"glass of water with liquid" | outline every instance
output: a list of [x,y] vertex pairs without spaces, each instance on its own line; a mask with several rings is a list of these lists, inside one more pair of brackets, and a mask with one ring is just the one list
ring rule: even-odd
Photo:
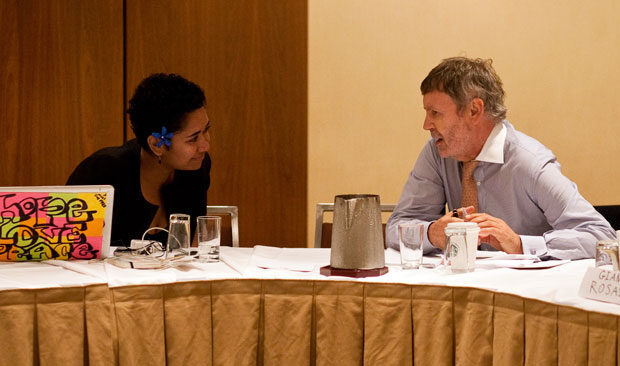
[[424,228],[424,224],[418,223],[402,223],[398,225],[398,232],[402,269],[417,269],[422,265],[423,251]]
[[198,260],[201,262],[218,262],[220,258],[219,253],[220,249],[221,217],[217,216],[198,216],[197,221],[198,255]]

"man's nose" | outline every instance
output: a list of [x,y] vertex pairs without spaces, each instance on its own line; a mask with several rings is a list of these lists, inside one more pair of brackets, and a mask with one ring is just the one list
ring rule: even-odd
[[425,117],[423,125],[423,129],[426,130],[431,130],[433,128],[433,124],[428,117]]

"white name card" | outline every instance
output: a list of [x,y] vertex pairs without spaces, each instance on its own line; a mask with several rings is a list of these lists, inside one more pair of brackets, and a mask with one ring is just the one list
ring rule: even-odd
[[602,269],[594,267],[589,267],[580,286],[579,295],[587,298],[611,303],[620,304],[620,272]]

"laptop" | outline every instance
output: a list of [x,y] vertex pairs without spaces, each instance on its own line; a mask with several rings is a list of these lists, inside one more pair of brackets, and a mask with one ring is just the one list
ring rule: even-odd
[[109,253],[112,220],[114,187],[107,185],[93,185],[91,186],[48,186],[0,187],[0,261],[30,261],[55,260],[91,259],[103,258]]

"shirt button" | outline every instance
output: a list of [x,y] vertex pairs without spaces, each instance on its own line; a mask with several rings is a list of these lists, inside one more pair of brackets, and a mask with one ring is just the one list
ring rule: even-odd
[[478,185],[476,186],[480,186],[481,182],[479,181],[475,183]]

